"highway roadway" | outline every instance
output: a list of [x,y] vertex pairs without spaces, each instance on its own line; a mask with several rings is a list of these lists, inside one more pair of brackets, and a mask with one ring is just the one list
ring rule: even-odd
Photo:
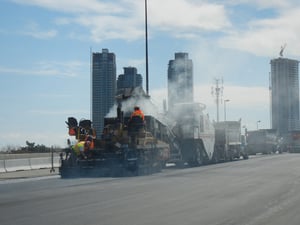
[[65,225],[216,225],[300,225],[300,154],[283,154],[280,155],[259,156],[245,160],[187,169],[167,169],[161,173],[148,176],[124,178],[96,178],[60,179],[58,175],[43,177],[23,179],[12,179],[0,181],[0,225],[33,225],[37,224],[50,225],[56,224]]

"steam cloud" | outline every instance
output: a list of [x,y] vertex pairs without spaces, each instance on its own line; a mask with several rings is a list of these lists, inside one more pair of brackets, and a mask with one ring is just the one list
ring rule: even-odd
[[[142,111],[143,111],[145,115],[150,115],[154,117],[158,117],[159,112],[158,108],[151,100],[151,98],[146,97],[144,91],[139,89],[134,89],[133,93],[132,94],[133,97],[127,99],[123,101],[122,102],[122,111],[124,112],[124,116],[130,116],[134,109],[134,106],[139,106]],[[116,117],[117,115],[117,109],[118,105],[114,103],[114,106],[110,109],[109,113],[105,116],[107,118],[112,117]]]

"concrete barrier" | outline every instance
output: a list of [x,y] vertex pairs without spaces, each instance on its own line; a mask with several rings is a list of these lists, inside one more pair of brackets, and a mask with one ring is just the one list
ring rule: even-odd
[[59,168],[61,164],[60,157],[54,157],[53,160],[53,166],[57,168],[58,166]]
[[10,172],[24,170],[31,170],[30,161],[30,159],[26,158],[24,159],[15,159],[5,160],[5,167],[7,172]]
[[0,173],[6,172],[5,165],[5,160],[0,160]]
[[[0,159],[0,173],[11,172],[27,170],[35,170],[48,168],[52,168],[52,161],[51,157],[40,157],[38,158],[34,158],[6,159],[7,160]],[[58,156],[54,156],[53,159],[53,167],[57,169],[60,165],[60,157]]]
[[[16,154],[8,153],[1,153],[0,156],[0,160],[18,159],[23,158],[36,158],[51,157],[51,153],[47,152],[49,153],[20,153]],[[59,153],[54,152],[54,157],[59,156]]]
[[41,158],[30,158],[30,163],[31,169],[39,169],[50,168],[51,166],[51,157],[45,157]]

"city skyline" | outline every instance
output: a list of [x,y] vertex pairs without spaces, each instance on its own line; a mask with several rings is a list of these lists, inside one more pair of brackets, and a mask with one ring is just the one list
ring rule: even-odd
[[[0,10],[2,18],[0,25],[0,97],[1,101],[0,122],[0,148],[7,146],[24,146],[26,140],[33,143],[66,147],[67,129],[64,122],[69,116],[90,119],[91,73],[90,52],[97,52],[105,47],[116,54],[117,74],[122,74],[123,67],[131,66],[136,68],[143,77],[145,90],[145,47],[144,24],[144,2],[133,0],[100,1],[94,0],[55,0],[51,1],[35,0],[2,0]],[[148,0],[149,64],[149,93],[154,102],[161,108],[167,96],[167,75],[168,61],[173,58],[175,52],[187,52],[194,65],[194,101],[204,103],[211,120],[216,120],[216,106],[211,91],[215,79],[224,79],[222,100],[231,99],[226,105],[226,120],[235,120],[242,119],[242,125],[254,131],[259,120],[258,128],[270,128],[270,99],[269,86],[270,60],[278,58],[282,46],[287,43],[282,57],[298,60],[300,55],[300,44],[298,40],[300,33],[298,16],[300,12],[300,2],[292,0],[272,2],[265,0],[243,1],[169,0],[162,1]],[[223,118],[222,109],[219,117]]]

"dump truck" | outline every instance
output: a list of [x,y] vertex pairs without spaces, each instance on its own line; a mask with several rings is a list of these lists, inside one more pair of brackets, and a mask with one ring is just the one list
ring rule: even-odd
[[231,161],[235,159],[240,159],[240,157],[243,157],[243,159],[248,159],[248,155],[246,151],[243,147],[242,145],[241,124],[241,119],[237,121],[228,121],[216,122],[214,123],[215,133],[215,145],[214,160],[215,162],[224,161]]
[[247,134],[246,138],[247,142],[246,147],[248,154],[253,155],[259,153],[265,154],[276,153],[278,144],[277,139],[278,139],[277,135],[277,131],[274,129],[258,129],[260,130],[248,131]]
[[290,131],[285,138],[285,145],[278,145],[281,147],[280,150],[283,151],[285,150],[292,153],[300,153],[300,130],[293,130],[295,131]]

